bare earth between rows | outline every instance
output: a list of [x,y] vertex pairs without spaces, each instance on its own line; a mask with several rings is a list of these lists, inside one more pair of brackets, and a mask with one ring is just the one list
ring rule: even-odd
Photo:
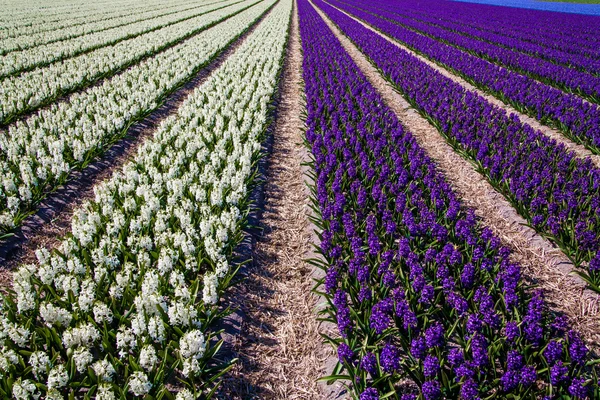
[[[434,127],[411,106],[380,74],[377,70],[351,41],[317,8],[319,12],[351,57],[382,96],[386,104],[395,112],[402,124],[412,132],[419,144],[436,163],[439,169],[457,192],[465,205],[473,209],[485,225],[491,228],[494,232],[512,251],[512,259],[523,267],[524,276],[531,282],[543,288],[547,301],[552,309],[568,316],[574,328],[580,332],[588,344],[595,349],[600,348],[600,297],[584,287],[584,282],[579,278],[568,274],[575,268],[564,254],[532,229],[524,225],[526,221],[522,218],[504,197],[495,190],[483,176],[479,174],[471,164],[456,153]],[[381,36],[405,50],[404,47],[382,35]]]
[[305,150],[301,140],[303,123],[300,117],[302,106],[301,65],[302,59],[298,28],[297,7],[294,7],[292,22],[280,88],[279,101],[274,128],[271,152],[266,169],[264,191],[265,199],[259,222],[262,231],[252,252],[252,265],[248,267],[246,279],[234,288],[230,296],[239,308],[242,319],[240,332],[233,340],[234,351],[239,360],[235,367],[225,378],[221,389],[223,398],[240,399],[252,398],[271,399],[327,399],[316,380],[325,374],[323,368],[332,351],[322,343],[319,324],[314,313],[317,299],[310,293],[313,286],[313,267],[304,261],[311,248],[311,230],[307,215],[309,207],[308,192],[305,188],[302,165]]

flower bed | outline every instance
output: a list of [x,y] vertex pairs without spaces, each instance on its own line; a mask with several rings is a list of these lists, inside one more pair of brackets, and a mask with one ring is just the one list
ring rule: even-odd
[[255,180],[255,172],[283,59],[292,1],[280,1],[233,55],[190,96],[175,116],[169,117],[150,140],[141,147],[134,159],[107,181],[95,188],[95,197],[74,212],[71,232],[55,250],[38,249],[38,264],[21,266],[14,276],[14,293],[5,296],[0,313],[0,397],[23,399],[43,397],[47,399],[78,398],[112,399],[119,398],[173,399],[184,400],[211,397],[220,377],[229,366],[215,363],[214,356],[222,343],[215,339],[215,323],[226,313],[217,304],[236,270],[228,265],[233,251],[241,239],[249,203],[248,192]]
[[[455,72],[476,86],[498,97],[522,112],[544,123],[560,129],[566,136],[587,147],[596,154],[600,154],[600,106],[586,101],[575,95],[571,94],[505,68],[499,68],[497,65],[449,45],[438,41],[431,37],[419,34],[382,18],[378,18],[360,9],[335,0],[330,3],[337,6],[364,20],[377,29],[397,40],[411,49]],[[395,14],[379,11],[380,14],[392,19]],[[362,8],[366,6],[356,4]]]
[[[299,2],[301,36],[304,53],[304,77],[307,101],[306,138],[314,159],[315,184],[313,198],[321,240],[320,249],[326,274],[319,287],[327,301],[325,318],[338,325],[339,337],[326,338],[336,347],[340,363],[328,380],[346,380],[354,396],[363,400],[386,398],[416,399],[537,398],[547,396],[598,394],[597,380],[590,364],[593,360],[576,332],[569,331],[563,318],[547,313],[541,291],[528,291],[520,277],[520,267],[509,260],[510,251],[500,245],[499,239],[477,221],[472,210],[463,207],[451,188],[407,130],[402,127],[323,21],[306,0]],[[400,380],[413,382],[402,386]]]

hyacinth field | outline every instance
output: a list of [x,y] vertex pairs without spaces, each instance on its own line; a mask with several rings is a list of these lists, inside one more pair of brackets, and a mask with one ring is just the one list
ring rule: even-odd
[[155,400],[238,399],[476,400],[493,399],[600,399],[600,17],[441,0],[184,0],[98,0],[0,0],[0,289],[0,399],[136,399]]

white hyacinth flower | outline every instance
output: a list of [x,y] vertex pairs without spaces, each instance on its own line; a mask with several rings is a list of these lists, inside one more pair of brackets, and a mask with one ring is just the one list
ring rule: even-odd
[[47,368],[50,367],[50,357],[43,351],[37,351],[32,353],[29,359],[29,363],[31,366],[35,377],[39,379],[40,376],[47,373]]
[[148,371],[152,370],[158,362],[158,358],[156,354],[156,351],[152,345],[146,345],[142,350],[140,354],[139,363],[141,367]]
[[182,389],[182,390],[178,392],[176,396],[176,400],[195,400],[195,399],[192,392],[190,390],[186,389]]
[[104,358],[104,360],[100,360],[91,365],[94,372],[100,381],[108,382],[112,382],[114,376],[116,372],[112,364]]
[[60,364],[52,368],[48,376],[47,385],[48,389],[52,389],[54,388],[58,389],[63,387],[67,385],[69,379],[68,374],[63,364]]
[[29,380],[24,380],[18,379],[13,385],[13,395],[14,399],[19,400],[24,400],[35,399],[37,400],[40,396],[35,385],[33,381]]
[[136,371],[131,374],[128,384],[128,388],[129,387],[128,391],[136,396],[142,396],[146,394],[151,390],[152,386],[146,374],[140,371]]

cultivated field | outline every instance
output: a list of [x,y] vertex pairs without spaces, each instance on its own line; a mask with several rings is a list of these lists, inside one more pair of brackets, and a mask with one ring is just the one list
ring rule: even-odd
[[198,0],[0,1],[0,359],[0,399],[400,399],[600,399],[600,17],[435,0]]

